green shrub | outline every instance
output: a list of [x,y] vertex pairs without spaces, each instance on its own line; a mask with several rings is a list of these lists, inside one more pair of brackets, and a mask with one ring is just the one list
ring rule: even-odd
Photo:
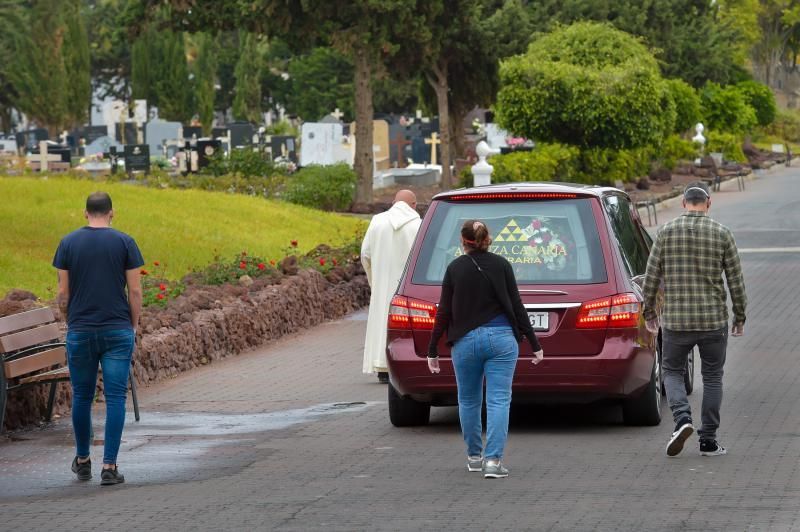
[[183,178],[174,178],[178,184],[183,184],[185,188],[191,188],[210,191],[217,191],[272,198],[278,196],[288,178],[284,173],[276,172],[262,176],[247,176],[235,173],[218,176],[199,174],[191,174]]
[[679,133],[685,132],[693,128],[701,119],[701,102],[700,97],[694,88],[682,80],[678,79],[668,79],[666,83],[670,96],[675,104],[676,114],[674,132]]
[[698,155],[698,151],[693,142],[683,139],[677,135],[670,135],[662,144],[659,149],[655,150],[655,159],[662,167],[672,171],[680,160],[694,160]]
[[756,112],[747,102],[744,95],[734,86],[727,86],[723,87],[713,82],[707,82],[701,92],[702,112],[704,124],[711,132],[745,133],[751,131],[757,124]]
[[222,150],[218,151],[212,158],[204,173],[210,174],[214,176],[222,176],[228,174],[235,174],[244,178],[269,176],[277,173],[282,174],[287,173],[285,169],[276,166],[262,154],[251,149],[233,149],[227,157]]
[[738,83],[736,87],[743,95],[746,101],[755,111],[758,125],[762,126],[766,126],[772,123],[776,119],[777,108],[774,94],[769,87],[761,83],[752,80]]
[[494,168],[492,178],[492,182],[498,183],[536,181],[569,181],[574,179],[577,173],[578,149],[560,144],[542,144],[538,145],[531,151],[521,151],[492,157],[489,161]]
[[306,206],[326,210],[337,210],[342,211],[348,209],[353,201],[357,182],[357,177],[354,171],[347,165],[343,163],[328,166],[312,165],[303,168],[288,180],[284,196],[287,201]]
[[540,141],[591,147],[623,149],[656,144],[674,130],[675,108],[652,53],[638,39],[607,24],[582,22],[557,29],[533,42],[526,54],[513,57],[503,62],[500,69],[500,88],[496,104],[497,120],[502,127],[515,134]]
[[213,262],[205,267],[194,272],[200,284],[207,285],[219,285],[236,282],[242,275],[247,275],[253,279],[266,276],[274,277],[278,275],[275,265],[275,261],[269,261],[265,259],[249,255],[245,252],[236,255],[230,260],[222,260],[219,256],[215,257]]
[[649,173],[653,152],[652,148],[644,147],[630,150],[592,149],[582,150],[581,155],[581,175],[579,182],[589,184],[613,184],[616,180],[629,181]]
[[785,140],[796,143],[800,142],[800,112],[793,110],[779,110],[773,123],[763,129],[766,134],[771,136],[778,137]]
[[707,134],[706,153],[718,152],[723,153],[724,159],[739,162],[748,162],[742,150],[742,138],[737,135],[729,133],[723,133],[712,131]]

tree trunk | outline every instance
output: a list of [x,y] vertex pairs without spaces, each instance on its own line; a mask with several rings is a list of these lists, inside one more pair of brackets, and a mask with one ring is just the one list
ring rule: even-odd
[[451,134],[453,149],[453,155],[454,159],[461,158],[466,158],[466,141],[463,124],[466,113],[459,109],[458,110],[454,110],[451,119]]
[[354,54],[354,64],[355,68],[354,79],[355,91],[356,139],[354,162],[354,169],[358,177],[358,184],[356,192],[356,204],[370,204],[373,200],[373,119],[374,115],[372,90],[371,85],[371,66],[367,51],[363,48],[357,48]]
[[441,138],[441,159],[440,163],[442,167],[441,184],[442,190],[448,190],[452,188],[452,178],[450,166],[452,161],[450,152],[451,139],[449,109],[449,100],[448,67],[446,62],[442,65],[434,65],[432,70],[435,77],[427,76],[429,82],[435,90],[437,101],[437,107],[439,115],[439,134]]

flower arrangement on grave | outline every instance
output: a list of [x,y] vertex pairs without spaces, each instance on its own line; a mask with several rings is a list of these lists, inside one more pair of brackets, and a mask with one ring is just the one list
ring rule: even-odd
[[549,219],[545,217],[534,217],[529,225],[522,228],[522,232],[528,240],[529,245],[532,249],[532,254],[536,257],[535,264],[542,264],[550,270],[559,271],[565,268],[567,261],[567,247],[556,232],[548,225]]

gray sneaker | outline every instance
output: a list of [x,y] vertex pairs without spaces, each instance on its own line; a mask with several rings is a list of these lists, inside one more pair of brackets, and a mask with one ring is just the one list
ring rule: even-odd
[[470,457],[468,456],[467,464],[467,468],[469,472],[478,472],[482,471],[483,465],[483,460],[481,456]]
[[484,476],[486,478],[504,478],[508,477],[509,470],[503,466],[500,462],[485,462],[483,470]]

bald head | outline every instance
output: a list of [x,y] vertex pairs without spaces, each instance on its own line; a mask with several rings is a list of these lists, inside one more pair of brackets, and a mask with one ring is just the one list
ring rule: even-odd
[[416,208],[417,201],[415,195],[411,190],[404,189],[397,192],[394,199],[393,203],[397,203],[399,201],[403,201],[411,207]]

